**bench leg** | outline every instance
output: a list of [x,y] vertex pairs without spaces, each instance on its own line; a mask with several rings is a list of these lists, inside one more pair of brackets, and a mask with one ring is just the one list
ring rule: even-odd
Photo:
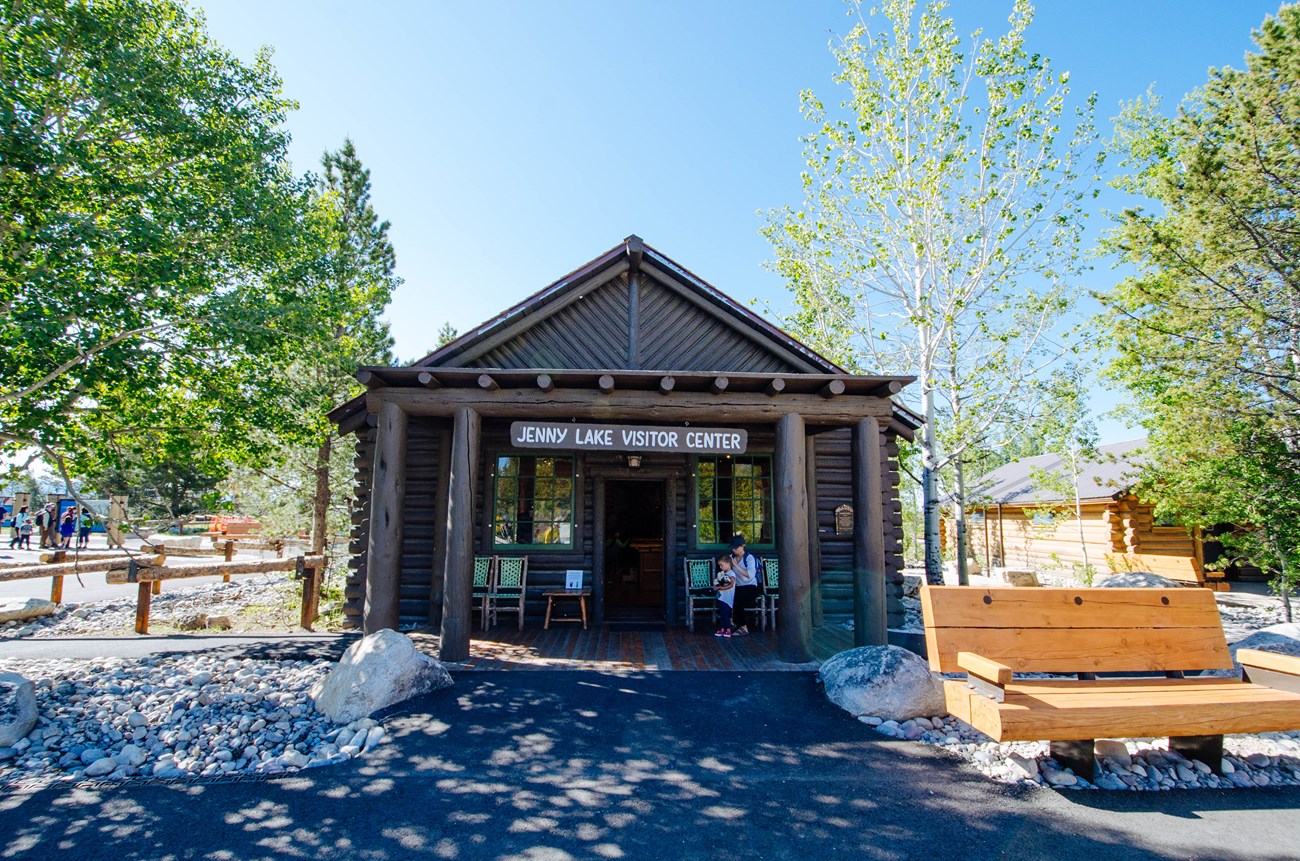
[[1199,760],[1209,767],[1215,775],[1222,775],[1223,745],[1223,735],[1210,735],[1207,736],[1169,737],[1169,749],[1185,757],[1189,760]]
[[1083,740],[1049,741],[1049,755],[1063,768],[1070,768],[1076,776],[1093,782],[1095,773],[1094,739]]

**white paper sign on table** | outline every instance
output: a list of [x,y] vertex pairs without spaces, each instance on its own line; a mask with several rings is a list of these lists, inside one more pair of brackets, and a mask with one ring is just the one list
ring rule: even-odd
[[573,591],[581,590],[583,587],[583,570],[566,570],[565,590]]

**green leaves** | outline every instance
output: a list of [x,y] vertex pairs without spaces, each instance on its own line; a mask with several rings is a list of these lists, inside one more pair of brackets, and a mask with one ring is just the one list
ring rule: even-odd
[[1300,448],[1300,230],[1296,207],[1300,170],[1300,7],[1286,6],[1254,34],[1261,52],[1247,55],[1245,69],[1214,69],[1206,85],[1186,98],[1175,117],[1166,117],[1154,93],[1126,105],[1116,123],[1115,140],[1126,172],[1114,182],[1120,189],[1152,199],[1154,209],[1132,208],[1119,214],[1107,246],[1138,271],[1101,297],[1107,308],[1105,320],[1120,349],[1110,372],[1133,392],[1145,414],[1160,479],[1150,485],[1162,508],[1201,525],[1230,522],[1250,527],[1228,540],[1249,543],[1258,561],[1300,578],[1300,535],[1293,530]]

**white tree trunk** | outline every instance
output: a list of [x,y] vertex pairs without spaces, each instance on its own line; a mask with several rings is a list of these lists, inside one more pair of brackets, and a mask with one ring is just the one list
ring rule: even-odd
[[932,585],[942,585],[942,551],[940,540],[937,459],[937,440],[935,398],[933,389],[929,384],[927,370],[922,370],[922,407],[925,420],[921,445],[922,468],[921,480],[922,486],[926,582]]
[[966,586],[970,585],[967,558],[968,554],[967,539],[967,528],[965,506],[965,492],[963,459],[959,456],[954,463],[956,488],[954,509],[955,529],[955,544],[957,556],[958,585]]

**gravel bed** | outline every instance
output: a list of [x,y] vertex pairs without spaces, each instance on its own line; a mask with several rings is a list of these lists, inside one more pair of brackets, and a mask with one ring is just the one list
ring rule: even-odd
[[[261,608],[275,608],[296,604],[302,586],[282,573],[233,577],[232,582],[185,586],[166,584],[162,593],[152,597],[150,613],[151,626],[182,628],[187,620],[202,616],[219,619],[223,617],[237,624],[242,614]],[[67,636],[102,635],[122,636],[134,633],[136,596],[133,588],[123,587],[122,597],[99,601],[61,605],[54,614],[33,619],[0,624],[0,640],[14,638],[54,638]],[[213,625],[226,628],[230,625]]]
[[1061,788],[1145,791],[1179,788],[1241,788],[1261,786],[1300,786],[1300,732],[1225,736],[1222,775],[1212,774],[1209,764],[1186,758],[1165,748],[1163,741],[1149,739],[1098,741],[1096,780],[1088,781],[1063,768],[1049,756],[1047,742],[996,742],[964,722],[952,717],[919,718],[901,723],[864,715],[860,720],[887,736],[939,746],[971,764],[988,777],[1004,783],[1019,783]]
[[311,685],[333,666],[328,662],[229,659],[202,655],[138,659],[0,661],[0,670],[20,673],[35,684],[39,716],[36,728],[12,747],[0,749],[0,783],[60,780],[223,777],[242,774],[269,775],[340,762],[384,741],[385,730],[369,717],[340,727],[315,710],[308,693]]

